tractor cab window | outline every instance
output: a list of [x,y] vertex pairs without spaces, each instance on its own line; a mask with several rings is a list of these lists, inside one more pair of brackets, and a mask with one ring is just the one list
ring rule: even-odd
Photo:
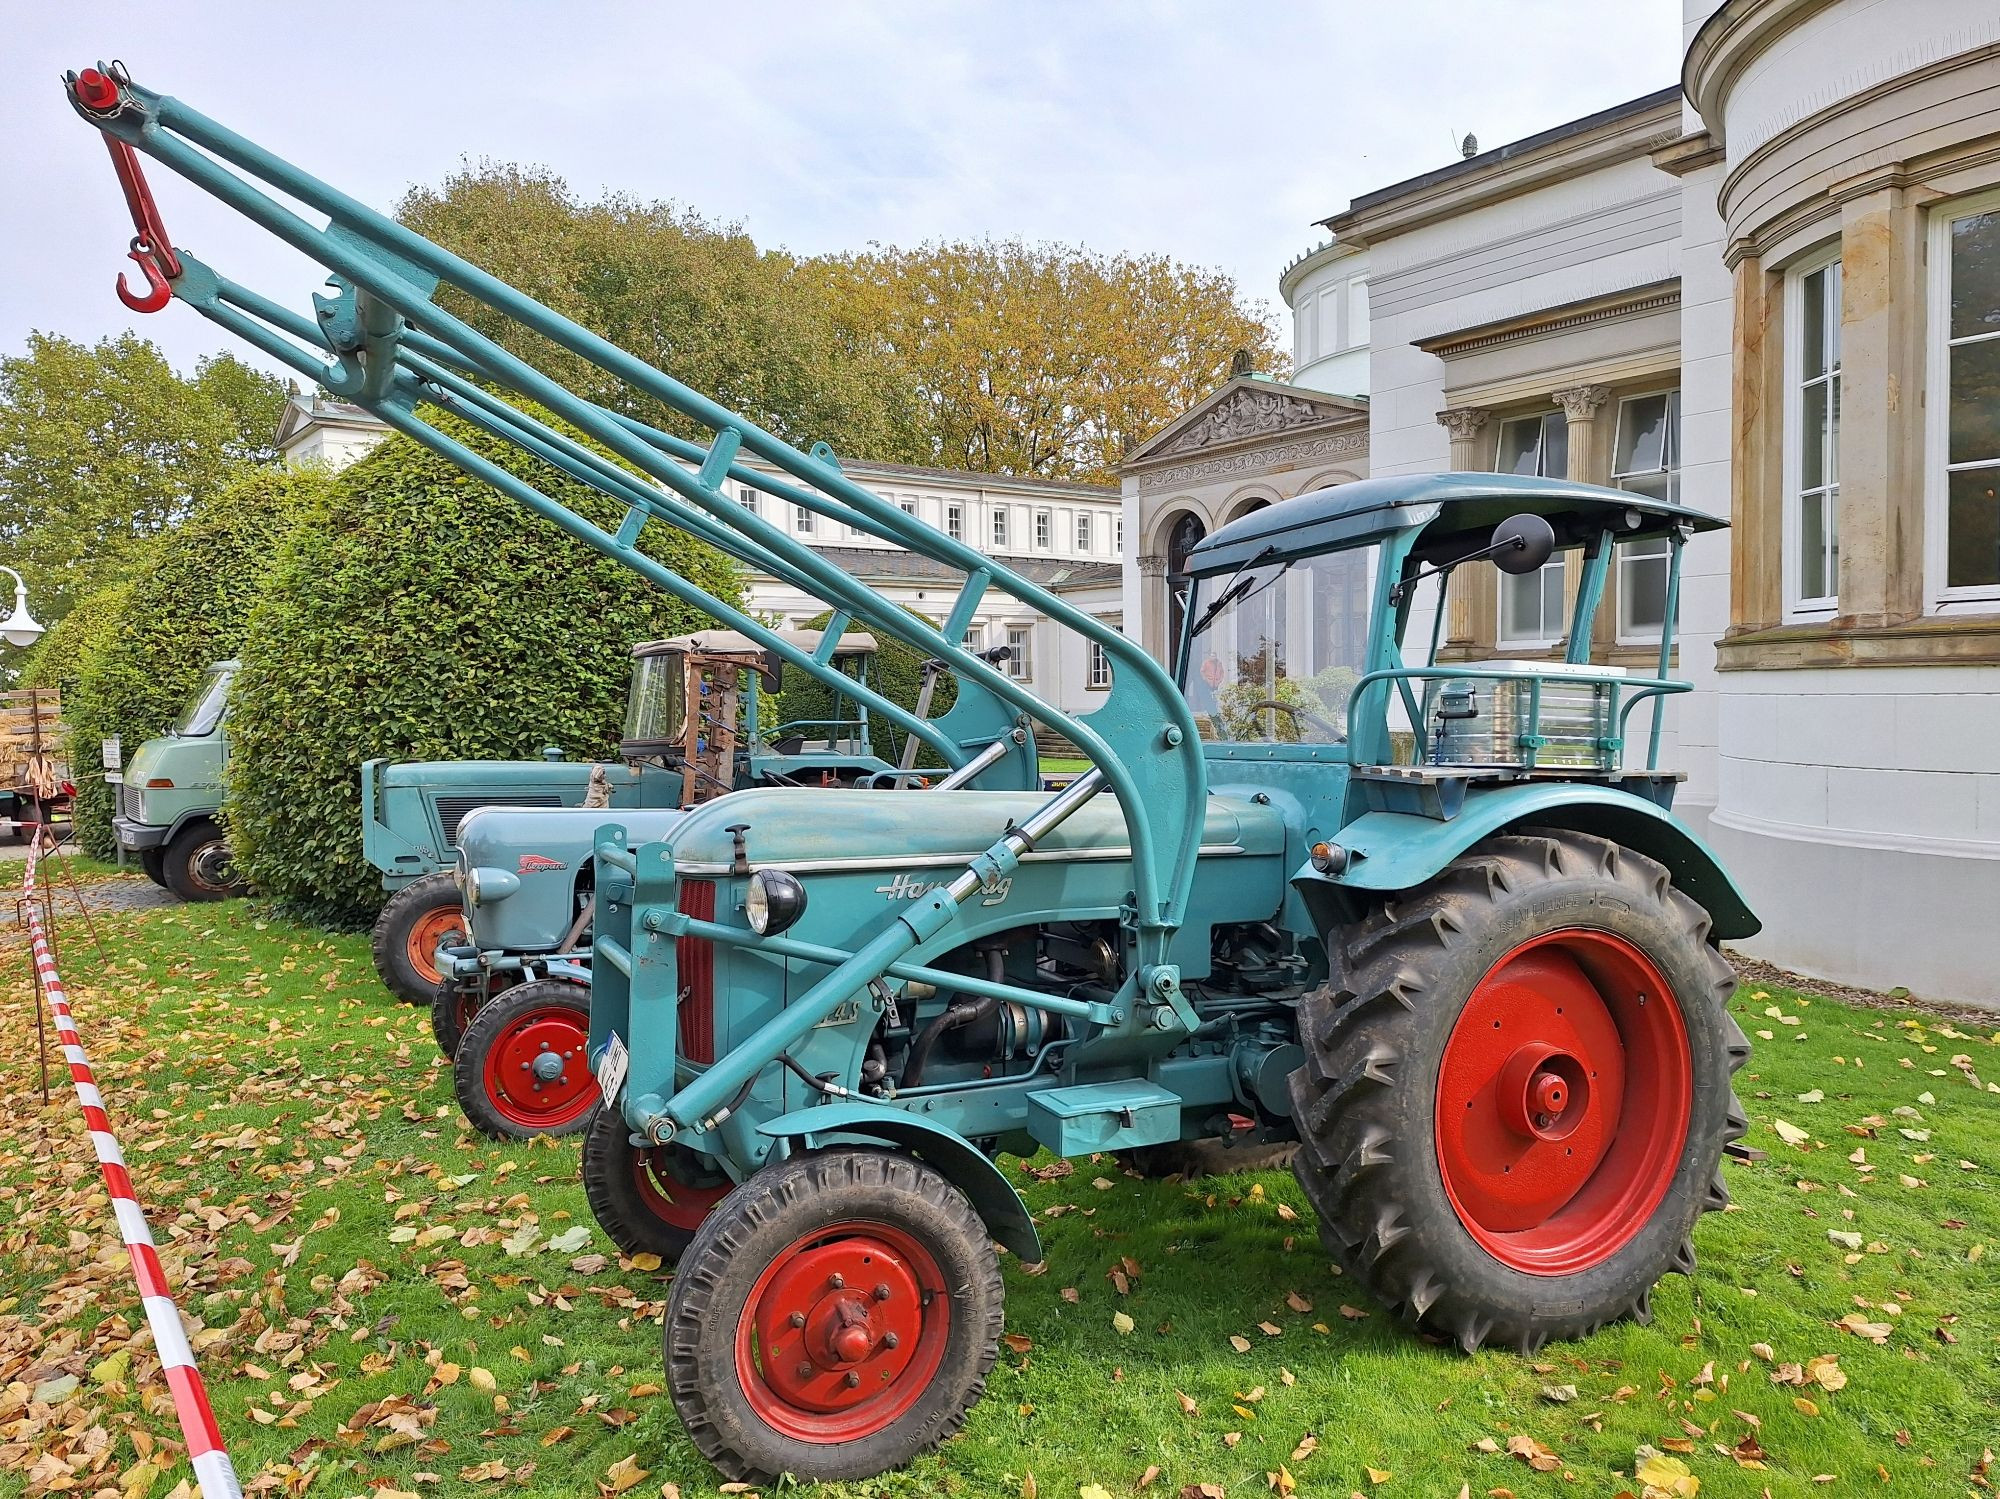
[[180,737],[204,737],[214,732],[222,720],[226,705],[226,694],[234,673],[229,668],[211,668],[206,675],[199,691],[172,727],[171,732]]
[[1372,549],[1357,549],[1244,569],[1201,579],[1190,604],[1195,624],[1183,670],[1183,689],[1203,740],[1224,743],[1339,743],[1345,739],[1348,694],[1366,668]]

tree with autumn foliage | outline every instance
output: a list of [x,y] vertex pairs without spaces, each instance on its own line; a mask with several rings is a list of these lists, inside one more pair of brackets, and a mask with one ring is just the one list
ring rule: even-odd
[[843,315],[859,333],[880,340],[912,382],[926,451],[922,461],[936,466],[1066,480],[1106,480],[1129,452],[1226,379],[1236,351],[1247,351],[1255,368],[1274,373],[1283,365],[1276,334],[1261,305],[1245,305],[1231,276],[1157,254],[1105,255],[1080,247],[1012,241],[933,243],[909,251],[884,247],[818,262]]

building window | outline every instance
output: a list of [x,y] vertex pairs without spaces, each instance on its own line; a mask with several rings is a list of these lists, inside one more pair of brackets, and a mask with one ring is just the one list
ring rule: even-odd
[[1785,424],[1786,555],[1789,601],[1793,613],[1831,613],[1838,603],[1838,475],[1841,378],[1841,265],[1835,258],[1792,272],[1787,281],[1788,397]]
[[1929,259],[1934,283],[1931,326],[1943,336],[1933,337],[1928,475],[1931,570],[1939,605],[1978,603],[1989,610],[2000,597],[2000,199],[1990,195],[1970,208],[1937,215]]
[[[1617,487],[1669,502],[1678,502],[1679,417],[1680,397],[1677,390],[1624,398],[1619,404],[1613,454],[1613,482]],[[1664,627],[1671,544],[1663,537],[1620,544],[1615,553],[1618,639],[1625,644],[1658,641]]]
[[945,509],[945,528],[947,536],[952,540],[964,541],[963,506],[959,504],[946,504]]
[[915,496],[901,496],[897,501],[899,508],[907,515],[914,517],[918,512],[918,502]]
[[737,498],[740,505],[752,513],[757,513],[759,509],[758,494],[755,489],[747,485],[739,486]]
[[1005,506],[996,505],[991,512],[991,539],[993,547],[1002,548],[1007,547],[1009,538],[1008,512]]
[[1089,644],[1088,674],[1087,685],[1092,690],[1105,690],[1111,686],[1111,668],[1108,656],[1101,643],[1093,640]]
[[1195,514],[1185,512],[1174,522],[1167,539],[1165,584],[1167,592],[1167,651],[1169,659],[1173,659],[1179,651],[1187,601],[1193,581],[1186,571],[1192,551],[1206,536],[1205,526]]
[[1093,549],[1093,515],[1087,511],[1079,511],[1075,518],[1075,547],[1080,553],[1089,554]]
[[798,535],[813,535],[816,527],[816,518],[814,512],[802,505],[795,504],[793,508],[794,512],[794,530]]
[[[1524,575],[1500,574],[1498,639],[1501,645],[1547,647],[1560,640],[1564,632],[1564,558],[1559,552],[1534,573]],[[1548,477],[1564,477],[1567,473],[1567,420],[1561,411],[1503,421],[1500,428],[1497,467],[1502,472]]]
[[1036,549],[1047,550],[1052,546],[1052,523],[1050,511],[1037,509],[1034,516],[1034,535]]
[[975,623],[968,628],[964,639],[965,649],[977,655],[985,650],[986,628],[983,623]]
[[1007,676],[1016,680],[1026,681],[1032,679],[1032,646],[1033,632],[1031,626],[1009,626],[1007,630],[1007,641],[1011,654],[1006,665]]
[[1113,517],[1113,554],[1122,557],[1124,537],[1124,519],[1121,511]]

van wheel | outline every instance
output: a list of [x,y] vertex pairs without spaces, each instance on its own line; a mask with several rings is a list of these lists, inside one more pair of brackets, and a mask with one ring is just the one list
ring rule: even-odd
[[166,842],[161,861],[163,884],[184,902],[208,902],[242,894],[246,886],[237,871],[223,831],[215,822],[203,818],[188,824]]
[[458,890],[451,870],[428,874],[399,889],[382,908],[371,934],[371,948],[376,968],[386,987],[401,1000],[414,1004],[429,1004],[442,978],[435,956],[438,947],[448,941],[464,940],[466,923]]
[[1003,1288],[991,1236],[965,1196],[932,1168],[906,1155],[858,1147],[805,1152],[752,1174],[710,1211],[681,1260],[669,1294],[664,1336],[667,1383],[676,1410],[693,1444],[730,1480],[763,1482],[783,1473],[804,1481],[864,1480],[901,1466],[954,1434],[983,1392],[1003,1325]]
[[1696,1218],[1729,1202],[1718,1168],[1724,1146],[1747,1128],[1730,1084],[1749,1047],[1726,1008],[1736,986],[1732,969],[1709,943],[1709,918],[1656,861],[1604,839],[1565,831],[1489,837],[1419,890],[1394,897],[1353,927],[1328,933],[1329,981],[1299,1007],[1306,1061],[1289,1080],[1301,1145],[1295,1171],[1318,1216],[1329,1255],[1388,1308],[1471,1351],[1488,1342],[1528,1352],[1626,1317],[1647,1321],[1653,1287],[1663,1274],[1691,1272]]

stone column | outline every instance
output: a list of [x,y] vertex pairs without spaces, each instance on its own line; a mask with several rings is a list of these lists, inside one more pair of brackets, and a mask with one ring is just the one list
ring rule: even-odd
[[1758,256],[1746,254],[1734,267],[1734,357],[1731,404],[1731,633],[1744,633],[1776,627],[1783,619],[1783,533],[1782,452],[1784,413],[1783,341],[1780,328],[1781,280],[1765,271]]
[[1469,407],[1453,407],[1436,413],[1436,421],[1448,431],[1450,439],[1450,467],[1453,472],[1482,471],[1491,466],[1485,462],[1481,436],[1491,414],[1485,409]]
[[1921,616],[1924,608],[1924,502],[1922,393],[1924,389],[1925,247],[1921,192],[1896,184],[1900,163],[1833,189],[1842,202],[1841,415],[1839,437],[1839,617],[1862,629],[1900,624]]
[[1166,558],[1159,554],[1141,554],[1136,559],[1139,576],[1139,609],[1140,643],[1150,656],[1171,668],[1170,653],[1174,643],[1166,640],[1166,598],[1164,584]]
[[1552,402],[1563,407],[1567,429],[1567,478],[1574,482],[1602,484],[1607,481],[1610,472],[1608,448],[1600,451],[1597,416],[1610,397],[1609,387],[1602,384],[1584,384],[1552,392]]
[[[1447,602],[1444,646],[1468,649],[1479,639],[1478,621],[1493,615],[1492,569],[1467,567],[1455,572]],[[1476,407],[1453,407],[1436,413],[1437,422],[1447,430],[1450,440],[1450,467],[1453,472],[1486,471],[1492,466],[1484,440],[1491,412]]]

